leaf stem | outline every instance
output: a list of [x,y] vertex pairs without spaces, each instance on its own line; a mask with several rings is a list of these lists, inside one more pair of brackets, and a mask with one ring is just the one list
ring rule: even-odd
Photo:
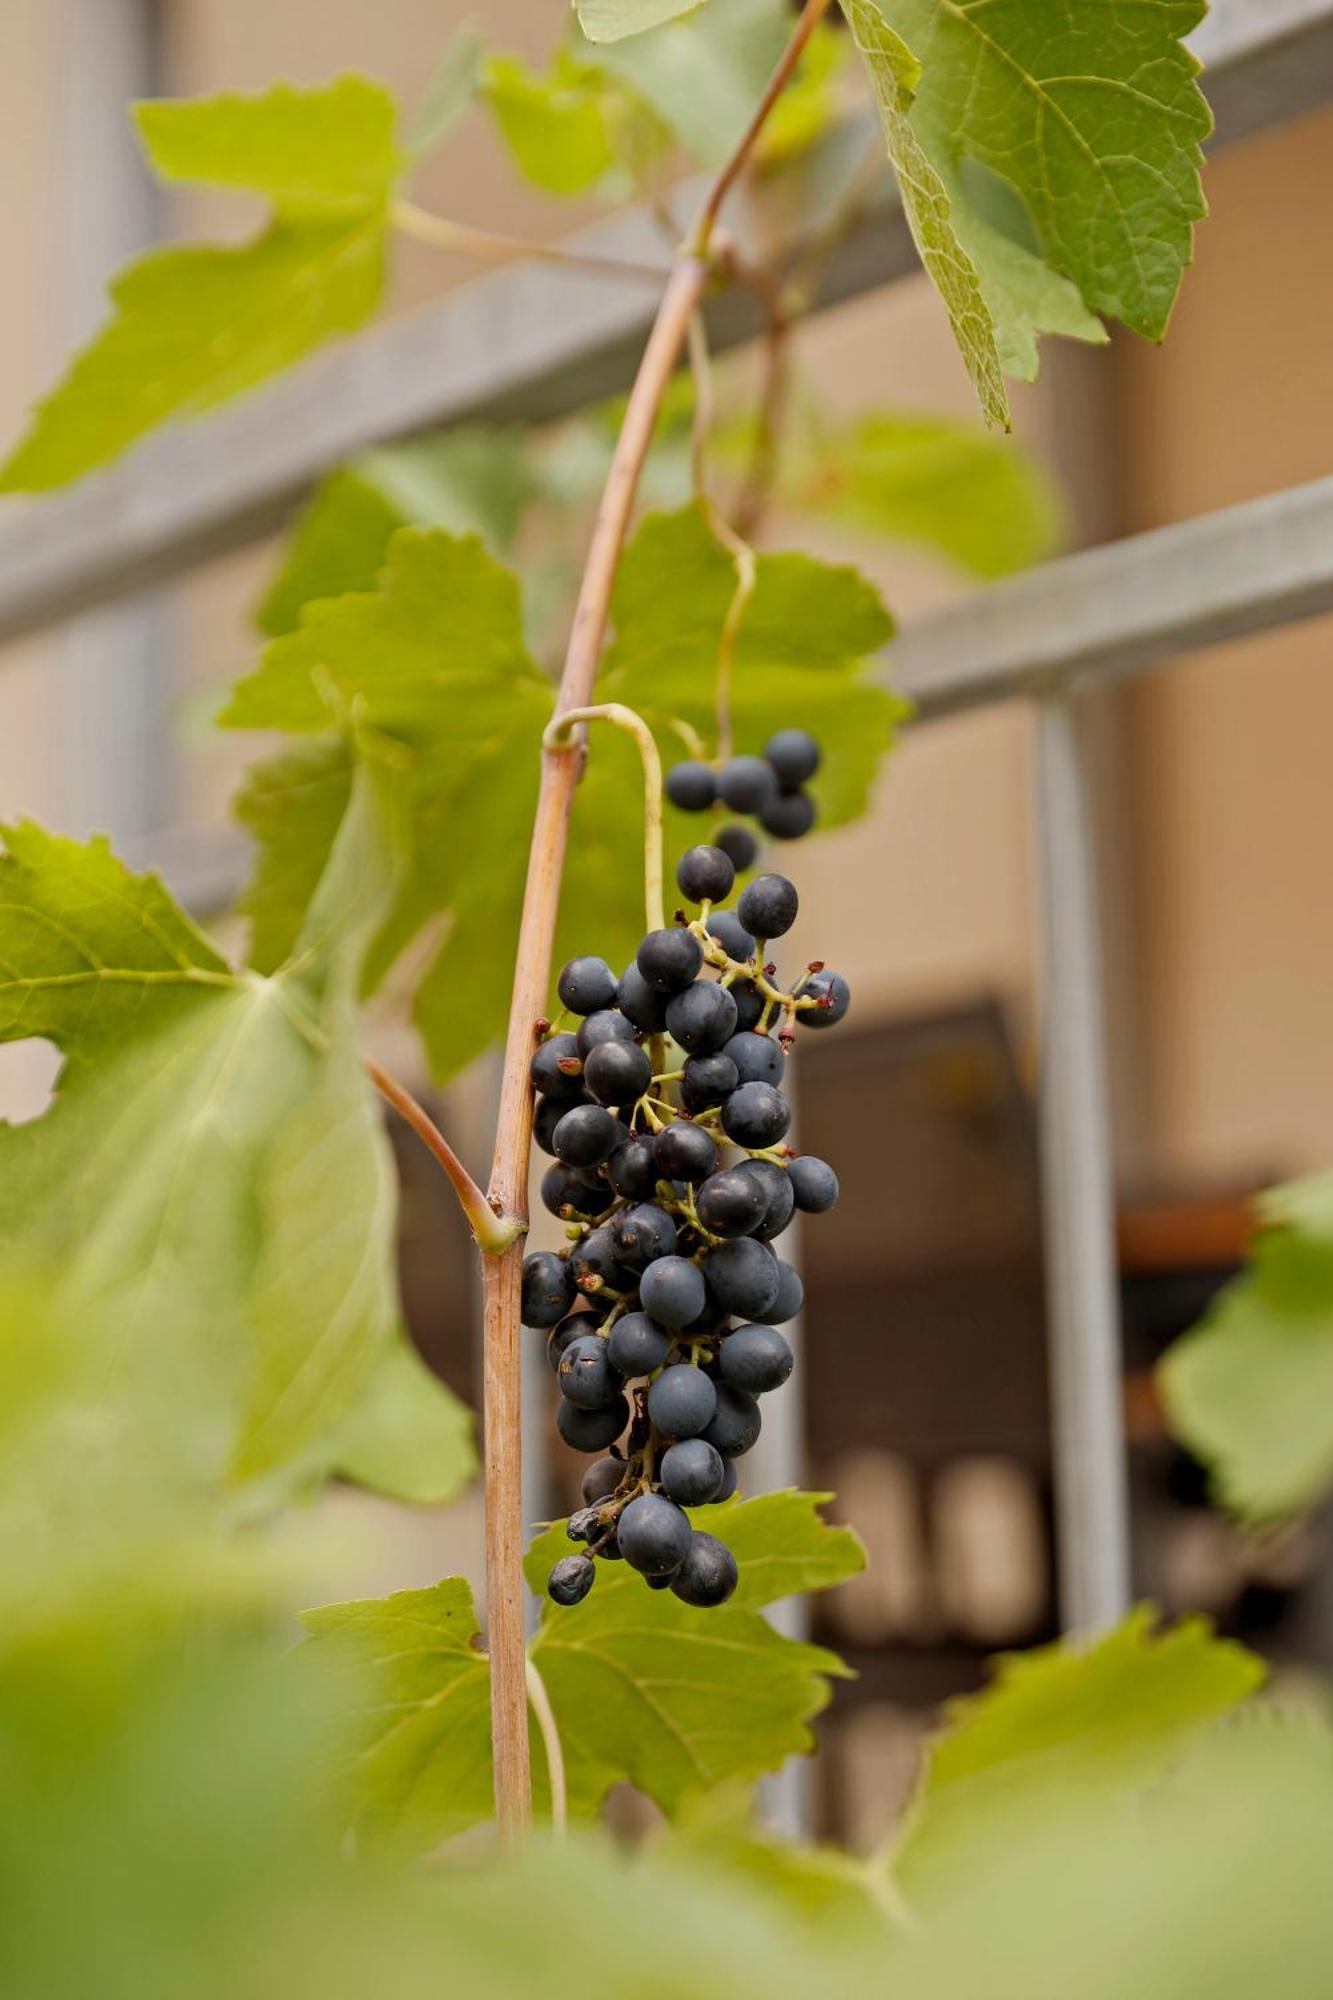
[[424,1108],[401,1083],[370,1058],[363,1058],[364,1070],[377,1091],[397,1111],[436,1159],[451,1183],[473,1236],[482,1250],[496,1255],[514,1241],[522,1226],[516,1218],[497,1215],[444,1136]]
[[544,1681],[533,1659],[528,1655],[525,1662],[525,1676],[527,1696],[537,1720],[545,1752],[550,1786],[552,1823],[556,1838],[565,1838],[568,1829],[567,1790],[563,1750],[556,1719]]
[[636,280],[660,286],[669,274],[666,267],[572,251],[558,244],[514,237],[444,218],[403,199],[392,204],[389,217],[399,232],[416,240],[496,266],[518,261],[536,261],[593,275],[624,280]]
[[651,931],[665,928],[663,889],[663,784],[660,756],[650,727],[636,711],[621,703],[608,703],[558,713],[543,734],[543,746],[557,749],[568,739],[571,726],[596,720],[606,720],[633,737],[639,747],[644,779],[644,875],[646,928]]

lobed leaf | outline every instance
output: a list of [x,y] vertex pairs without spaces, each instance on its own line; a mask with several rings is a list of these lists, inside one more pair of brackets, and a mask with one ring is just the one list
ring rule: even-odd
[[1188,1619],[1158,1635],[1151,1610],[1140,1607],[1110,1634],[1085,1649],[1064,1643],[1001,1659],[994,1684],[981,1694],[950,1703],[944,1730],[934,1743],[908,1819],[889,1859],[894,1886],[917,1916],[945,1904],[962,1886],[1002,1860],[1017,1836],[1039,1838],[1045,1823],[1074,1801],[1083,1812],[1099,1807],[1108,1819],[1162,1778],[1193,1737],[1252,1693],[1264,1679],[1264,1664],[1241,1647],[1214,1637],[1203,1619]]
[[1260,1205],[1261,1228],[1248,1270],[1223,1291],[1198,1327],[1174,1343],[1157,1375],[1168,1420],[1173,1432],[1210,1468],[1220,1501],[1243,1518],[1263,1521],[1295,1513],[1320,1501],[1333,1478],[1333,1174],[1323,1173],[1268,1191]]
[[711,0],[658,24],[642,23],[654,30],[582,53],[604,74],[620,79],[662,119],[691,156],[704,166],[721,165],[744,131],[787,40],[791,20],[780,0]]
[[[695,1793],[727,1780],[752,1778],[811,1745],[807,1722],[827,1703],[829,1678],[846,1672],[834,1654],[781,1637],[758,1613],[758,1607],[793,1589],[828,1588],[862,1566],[864,1552],[849,1530],[827,1528],[816,1512],[821,1496],[784,1493],[699,1512],[694,1518],[734,1548],[748,1581],[732,1604],[711,1612],[695,1611],[622,1567],[601,1566],[596,1588],[582,1605],[563,1611],[547,1605],[530,1653],[556,1714],[572,1811],[591,1814],[614,1784],[629,1778],[672,1815]],[[304,1651],[347,1674],[354,1761],[341,1773],[354,1823],[365,1832],[425,1847],[491,1814],[488,1680],[470,1590],[460,1578],[433,1588],[306,1613],[311,1640]],[[529,1583],[542,1589],[551,1563],[571,1549],[561,1521],[533,1542],[526,1560]],[[548,1809],[549,1789],[540,1737],[534,1739],[534,1787],[540,1811]]]

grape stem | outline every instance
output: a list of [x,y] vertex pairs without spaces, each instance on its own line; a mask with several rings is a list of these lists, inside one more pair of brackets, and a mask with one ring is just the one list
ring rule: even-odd
[[478,1247],[493,1254],[503,1251],[515,1238],[520,1227],[514,1218],[503,1218],[497,1215],[434,1121],[406,1087],[369,1057],[362,1062],[367,1076],[380,1095],[394,1108],[430,1151],[450,1181]]
[[663,890],[663,784],[660,756],[650,727],[636,711],[621,703],[608,703],[558,712],[543,734],[543,748],[565,749],[572,740],[570,733],[576,726],[597,720],[609,722],[634,738],[640,753],[644,782],[644,883],[646,930],[665,929]]
[[[583,725],[575,725],[567,745],[544,746],[515,965],[488,1203],[497,1216],[515,1225],[515,1241],[482,1259],[485,1548],[496,1818],[501,1846],[513,1851],[531,1827],[531,1803],[522,1551],[520,1341],[522,1271],[533,1104],[528,1072],[536,1024],[545,1007],[570,817],[586,739]],[[831,0],[805,0],[805,6],[746,132],[710,188],[689,243],[674,260],[627,402],[587,555],[556,704],[558,717],[589,705],[608,621],[612,590],[643,464],[650,447],[661,402],[712,274],[708,251],[723,201],[744,170],[768,116]]]
[[545,243],[501,234],[436,215],[404,199],[393,204],[389,218],[400,233],[435,247],[492,265],[523,261],[537,261],[596,276],[660,285],[668,274],[665,267],[571,251],[556,243]]

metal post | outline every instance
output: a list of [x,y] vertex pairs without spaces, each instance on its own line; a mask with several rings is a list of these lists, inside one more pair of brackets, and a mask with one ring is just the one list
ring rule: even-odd
[[1086,1633],[1116,1622],[1128,1607],[1130,1594],[1127,1502],[1105,1050],[1090,794],[1079,745],[1073,696],[1063,689],[1042,694],[1037,711],[1037,822],[1044,938],[1041,1007],[1041,1151],[1061,1614],[1065,1628]]

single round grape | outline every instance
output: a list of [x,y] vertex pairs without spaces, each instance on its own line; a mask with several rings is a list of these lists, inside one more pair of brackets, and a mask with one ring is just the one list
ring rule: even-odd
[[[580,1052],[574,1034],[561,1033],[551,1036],[536,1049],[529,1065],[530,1080],[537,1091],[554,1100],[578,1101],[583,1095]],[[572,1074],[558,1067],[562,1061],[575,1063],[579,1066]]]
[[793,1191],[784,1169],[772,1161],[751,1160],[743,1163],[739,1171],[760,1183],[764,1190],[766,1206],[762,1219],[750,1233],[759,1241],[770,1242],[784,1231],[791,1221],[795,1206]]
[[800,1010],[797,1017],[802,1027],[827,1028],[840,1022],[847,1014],[850,1004],[850,991],[847,981],[838,973],[826,970],[810,977],[802,990],[802,997],[813,997],[819,1004],[814,1007]]
[[767,1246],[748,1236],[720,1244],[707,1252],[703,1260],[703,1269],[708,1286],[721,1304],[730,1312],[748,1319],[763,1320],[778,1297],[779,1276],[778,1261]]
[[677,865],[676,878],[679,889],[686,899],[697,904],[705,902],[721,902],[730,894],[736,874],[733,862],[722,849],[708,845],[696,845],[686,851]]
[[702,1181],[716,1167],[717,1147],[710,1133],[702,1127],[687,1120],[677,1120],[657,1134],[653,1142],[656,1167],[660,1178],[690,1182]]
[[748,979],[737,979],[729,989],[737,1007],[737,1032],[748,1032],[756,1030],[766,1008],[766,1001],[755,982]]
[[735,1063],[724,1053],[689,1056],[684,1064],[680,1082],[681,1102],[687,1112],[693,1114],[721,1104],[738,1085],[740,1080]]
[[693,983],[703,965],[703,948],[698,939],[686,928],[676,927],[652,931],[640,944],[636,957],[638,969],[648,983],[659,991],[670,993],[681,991]]
[[799,899],[794,885],[787,877],[774,873],[757,877],[745,887],[738,902],[737,913],[745,927],[757,938],[768,940],[782,936],[791,929],[798,913]]
[[635,1043],[636,1028],[625,1015],[613,1007],[594,1012],[581,1022],[575,1037],[577,1051],[585,1063],[593,1048],[608,1043]]
[[629,1417],[628,1405],[623,1395],[594,1410],[583,1410],[562,1396],[557,1408],[557,1427],[564,1442],[577,1451],[588,1454],[602,1453],[621,1436]]
[[693,1533],[686,1515],[672,1501],[657,1493],[645,1493],[632,1500],[620,1516],[617,1528],[617,1538],[622,1556],[635,1569],[647,1576],[668,1576],[677,1569],[690,1543]]
[[603,1105],[632,1106],[647,1089],[652,1077],[652,1066],[647,1052],[635,1042],[609,1041],[591,1049],[585,1063],[585,1081],[588,1091]]
[[575,1299],[574,1276],[566,1261],[554,1252],[538,1251],[528,1255],[523,1262],[521,1289],[521,1313],[523,1324],[538,1329],[553,1328],[569,1311]]
[[654,1195],[660,1175],[655,1161],[654,1144],[650,1137],[635,1137],[617,1146],[609,1158],[606,1168],[608,1180],[617,1194],[628,1199],[642,1199]]
[[617,984],[616,977],[604,960],[594,955],[573,958],[565,964],[558,977],[557,990],[562,1006],[570,1012],[582,1016],[612,1007],[615,1001]]
[[650,984],[645,978],[635,961],[622,974],[617,993],[617,1004],[621,1014],[643,1033],[652,1034],[664,1032],[668,995]]
[[746,1030],[732,1036],[722,1051],[736,1064],[739,1082],[764,1082],[775,1086],[781,1083],[785,1071],[786,1057],[775,1036]]
[[779,1284],[777,1292],[771,1305],[765,1310],[775,1324],[783,1324],[791,1320],[801,1311],[804,1300],[804,1287],[800,1276],[790,1264],[778,1259],[777,1263]]
[[820,745],[809,732],[796,728],[789,728],[777,732],[765,745],[763,755],[772,768],[783,789],[791,789],[803,784],[817,771],[821,760]]
[[607,1457],[595,1461],[584,1470],[580,1485],[581,1496],[586,1506],[596,1506],[616,1492],[624,1479],[626,1468],[624,1461],[614,1457]]
[[653,1373],[664,1364],[671,1345],[670,1334],[644,1311],[628,1313],[616,1321],[610,1330],[607,1342],[608,1354],[612,1365],[624,1380],[638,1379]]
[[715,802],[716,784],[713,770],[703,762],[690,760],[679,763],[667,773],[665,786],[668,798],[680,811],[695,812],[707,810]]
[[739,1482],[737,1469],[734,1459],[724,1458],[724,1477],[722,1486],[716,1497],[717,1502],[724,1501],[732,1496],[737,1490]]
[[702,1434],[713,1420],[717,1409],[717,1390],[710,1376],[701,1369],[685,1363],[677,1363],[665,1368],[648,1390],[647,1409],[649,1417],[660,1433],[673,1439],[691,1438]]
[[728,823],[715,833],[714,842],[732,861],[738,873],[743,873],[753,866],[759,855],[759,845],[753,834],[745,827],[737,823]]
[[554,1154],[554,1131],[560,1120],[571,1106],[567,1100],[554,1097],[540,1096],[535,1106],[533,1124],[533,1139],[540,1149],[548,1154]]
[[689,1606],[707,1609],[719,1607],[732,1596],[738,1584],[737,1565],[731,1551],[716,1538],[702,1531],[694,1530],[684,1556],[672,1577],[670,1586],[674,1594]]
[[794,1364],[793,1351],[784,1336],[769,1324],[752,1323],[738,1328],[723,1340],[718,1351],[717,1368],[722,1381],[753,1396],[771,1392],[782,1386],[791,1374]]
[[788,1100],[775,1086],[762,1082],[742,1083],[728,1100],[722,1111],[722,1127],[728,1138],[741,1147],[758,1150],[776,1145],[785,1135],[790,1125],[791,1111]]
[[839,1193],[838,1177],[832,1167],[818,1157],[811,1155],[801,1155],[788,1162],[787,1172],[797,1208],[806,1213],[819,1214],[827,1212],[836,1204]]
[[703,1434],[726,1460],[741,1456],[751,1449],[758,1438],[762,1425],[761,1409],[752,1394],[719,1380],[715,1388],[716,1406],[715,1415]]
[[778,779],[771,765],[758,756],[742,755],[734,757],[725,764],[717,776],[717,792],[719,800],[735,811],[757,815],[778,793]]
[[727,1238],[747,1236],[765,1217],[768,1199],[767,1191],[758,1179],[746,1176],[741,1168],[726,1168],[712,1175],[700,1186],[696,1198],[696,1209],[701,1223],[710,1234]]
[[792,840],[804,837],[814,828],[817,815],[815,802],[809,793],[799,789],[782,793],[765,807],[759,816],[760,822],[765,831],[776,839]]
[[548,1334],[546,1349],[548,1362],[554,1372],[558,1370],[559,1361],[567,1347],[575,1340],[595,1330],[596,1322],[595,1316],[585,1311],[574,1311],[561,1320]]
[[545,1171],[541,1184],[541,1200],[550,1213],[566,1219],[574,1217],[595,1217],[605,1212],[615,1197],[607,1183],[592,1178],[560,1161],[556,1161]]
[[556,1604],[567,1607],[575,1605],[583,1600],[592,1588],[596,1575],[595,1561],[585,1554],[574,1554],[560,1559],[551,1570],[547,1585],[548,1594]]
[[659,1474],[666,1495],[680,1506],[697,1506],[710,1503],[717,1498],[724,1483],[725,1463],[715,1448],[699,1436],[682,1440],[670,1446],[660,1461]]
[[642,1268],[655,1260],[671,1254],[675,1248],[677,1232],[675,1222],[668,1212],[654,1202],[644,1202],[618,1214],[611,1226],[614,1240],[625,1261],[636,1268]]
[[581,1409],[589,1410],[603,1407],[618,1395],[620,1385],[608,1358],[607,1343],[596,1333],[573,1339],[561,1356],[557,1372],[562,1394]]
[[578,1105],[566,1112],[555,1128],[553,1143],[556,1156],[569,1165],[582,1168],[594,1167],[605,1161],[621,1142],[621,1132],[618,1122],[607,1109],[599,1105]]
[[697,1316],[705,1302],[704,1280],[697,1266],[683,1258],[674,1255],[658,1259],[647,1267],[638,1286],[642,1309],[664,1326],[674,1328],[682,1327]]
[[729,990],[710,981],[698,981],[671,999],[667,1009],[667,1028],[673,1039],[689,1054],[711,1054],[719,1051],[736,1032],[737,1006]]
[[709,935],[721,945],[731,959],[740,962],[747,962],[753,954],[755,941],[733,912],[726,910],[714,910],[709,913],[705,927]]

